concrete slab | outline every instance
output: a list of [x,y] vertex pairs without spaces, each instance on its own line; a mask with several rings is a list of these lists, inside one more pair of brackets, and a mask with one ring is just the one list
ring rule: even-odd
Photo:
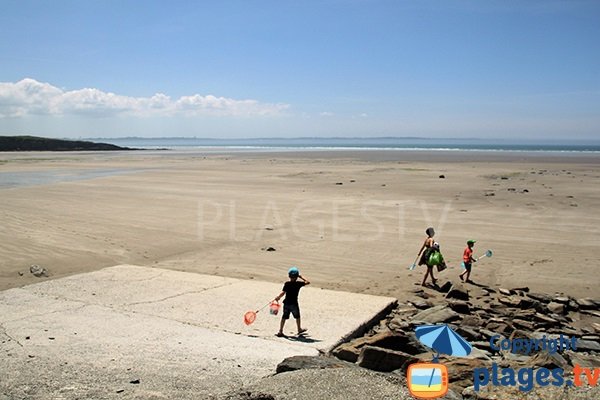
[[[0,397],[40,399],[109,398],[160,398],[195,399],[210,398],[274,372],[274,368],[283,358],[294,355],[315,355],[328,349],[396,301],[390,298],[325,290],[309,286],[301,290],[300,296],[303,324],[309,328],[310,336],[302,341],[274,337],[280,317],[270,316],[267,309],[259,313],[256,322],[250,326],[243,325],[244,312],[262,306],[280,292],[282,284],[244,280],[125,265],[101,270],[0,292]],[[296,326],[291,319],[286,328],[291,333]]]

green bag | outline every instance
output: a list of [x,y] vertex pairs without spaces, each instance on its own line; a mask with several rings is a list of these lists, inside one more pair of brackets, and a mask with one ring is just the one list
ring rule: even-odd
[[435,251],[430,254],[427,265],[431,266],[435,266],[440,265],[444,263],[444,259],[442,255],[439,251]]

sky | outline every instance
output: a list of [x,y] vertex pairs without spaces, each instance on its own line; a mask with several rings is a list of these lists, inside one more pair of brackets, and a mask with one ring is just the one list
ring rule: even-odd
[[515,139],[600,140],[600,0],[537,1],[483,0],[336,0],[142,1],[120,0],[52,1],[0,0],[0,135],[26,134],[53,137],[149,137],[190,136],[220,138],[336,136],[349,137],[392,136]]

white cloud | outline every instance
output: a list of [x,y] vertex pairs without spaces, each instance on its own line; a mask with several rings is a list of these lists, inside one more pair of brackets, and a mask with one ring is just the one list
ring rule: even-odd
[[334,116],[334,113],[330,112],[326,112],[328,111],[324,112],[321,112],[319,115],[323,117],[330,117]]
[[9,82],[0,82],[0,118],[7,117],[21,117],[29,115],[75,115],[104,116],[129,115],[142,117],[147,116],[270,116],[280,114],[290,106],[286,104],[263,103],[252,99],[238,100],[229,98],[195,94],[188,96],[183,96],[175,100],[164,94],[158,93],[150,97],[131,97],[89,88],[69,91],[65,91],[50,84],[39,82],[33,79],[27,78],[15,83]]

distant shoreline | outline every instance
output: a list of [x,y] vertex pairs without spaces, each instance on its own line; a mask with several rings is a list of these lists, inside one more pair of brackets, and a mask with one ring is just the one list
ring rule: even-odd
[[114,144],[93,142],[89,141],[71,140],[56,139],[32,136],[0,136],[0,152],[47,151],[57,151],[61,152],[68,151],[119,151],[138,150],[133,148],[119,146]]

